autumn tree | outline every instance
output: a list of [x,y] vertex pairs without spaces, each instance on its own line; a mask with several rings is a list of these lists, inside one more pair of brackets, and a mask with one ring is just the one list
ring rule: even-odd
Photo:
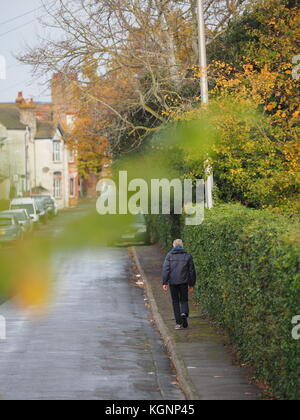
[[114,106],[125,96],[129,98],[130,94],[126,80],[121,79],[115,72],[113,78],[108,76],[104,77],[97,73],[97,66],[92,57],[88,57],[85,62],[82,69],[82,74],[86,83],[84,87],[79,85],[74,99],[77,105],[76,117],[72,128],[66,128],[66,141],[72,149],[76,150],[78,154],[79,170],[81,176],[86,177],[92,173],[99,173],[103,168],[103,166],[110,163],[111,156],[110,152],[111,148],[108,140],[109,132],[115,118]]
[[[43,39],[38,47],[28,48],[27,53],[20,57],[21,61],[31,65],[36,72],[76,72],[82,75],[82,68],[88,56],[92,58],[97,65],[99,74],[104,78],[123,78],[130,87],[129,97],[125,96],[112,107],[101,94],[101,90],[97,90],[98,96],[94,99],[114,113],[115,119],[111,137],[117,150],[122,151],[121,143],[128,144],[130,150],[138,146],[142,139],[168,120],[168,112],[172,104],[191,106],[189,95],[191,81],[186,76],[187,69],[198,63],[196,0],[137,0],[133,1],[123,0],[59,0],[55,8],[45,6],[48,15],[43,24],[49,29],[54,27],[62,33],[61,39]],[[238,15],[249,0],[206,0],[205,11],[209,43],[217,38],[225,29],[234,16]],[[82,77],[83,91],[89,82]]]
[[[255,2],[242,17],[232,24],[227,31],[217,42],[219,46],[222,38],[224,43],[221,54],[209,65],[211,108],[206,114],[218,131],[218,140],[215,144],[213,163],[216,181],[219,187],[221,198],[225,200],[237,200],[251,207],[261,207],[284,208],[294,213],[299,212],[300,182],[299,78],[293,76],[293,57],[297,55],[299,50],[299,37],[300,19],[299,8],[293,7],[292,2],[277,0]],[[194,111],[181,114],[179,110],[173,109],[173,114],[176,119],[202,118],[197,107]],[[215,104],[218,108],[217,112],[212,114]],[[216,46],[212,45],[210,51],[214,51]],[[196,68],[193,76],[198,77]]]

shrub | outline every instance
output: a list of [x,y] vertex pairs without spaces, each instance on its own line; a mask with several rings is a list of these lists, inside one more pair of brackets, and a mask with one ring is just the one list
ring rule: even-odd
[[180,217],[172,215],[148,215],[147,218],[148,230],[149,238],[151,243],[159,242],[166,251],[170,249],[174,240],[180,237],[181,233],[180,224]]
[[187,249],[194,255],[198,275],[197,298],[205,312],[228,332],[230,339],[238,348],[242,361],[257,368],[257,373],[269,383],[275,396],[280,399],[300,399],[300,342],[292,339],[292,318],[300,313],[300,237],[299,226],[292,223],[282,216],[278,216],[265,211],[247,209],[239,205],[221,205],[208,212],[204,223],[197,227],[185,227],[183,234]]
[[263,210],[252,210],[237,204],[217,205],[213,210],[206,212],[205,222],[201,226],[193,227],[185,226],[172,216],[148,216],[150,239],[158,241],[168,251],[174,237],[183,237],[187,249],[194,256],[198,277],[196,296],[203,309],[216,323],[227,331],[232,342],[237,347],[241,361],[256,368],[258,376],[268,382],[274,395],[279,399],[300,399],[300,342],[292,338],[292,318],[300,314],[300,235],[299,224],[292,223],[288,218]]

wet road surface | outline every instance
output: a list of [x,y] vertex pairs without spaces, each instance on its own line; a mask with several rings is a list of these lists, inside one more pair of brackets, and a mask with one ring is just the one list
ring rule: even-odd
[[62,254],[55,257],[56,296],[47,314],[35,320],[18,311],[10,301],[0,306],[0,315],[5,317],[7,322],[7,341],[0,341],[0,399],[9,400],[57,400],[61,399],[76,400],[106,399],[111,400],[131,399],[144,400],[184,399],[183,395],[174,383],[175,377],[159,337],[149,320],[149,312],[145,305],[143,291],[130,281],[130,265],[126,249],[85,249],[76,253]]

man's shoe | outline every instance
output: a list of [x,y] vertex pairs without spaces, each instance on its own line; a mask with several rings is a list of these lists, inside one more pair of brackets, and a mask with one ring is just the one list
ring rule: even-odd
[[188,318],[187,314],[184,313],[181,315],[182,319],[182,325],[184,329],[187,329],[188,327]]
[[175,326],[175,330],[181,330],[182,328],[182,326],[178,324]]

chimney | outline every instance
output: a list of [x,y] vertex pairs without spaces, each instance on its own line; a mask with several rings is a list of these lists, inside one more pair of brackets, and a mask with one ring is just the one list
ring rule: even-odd
[[20,122],[30,128],[32,134],[32,138],[34,138],[36,134],[37,129],[36,112],[36,106],[32,98],[28,100],[24,100],[22,92],[19,92],[18,95],[16,102],[17,103],[20,114]]
[[20,105],[25,103],[25,101],[23,97],[23,93],[21,90],[19,93],[18,91],[18,96],[16,100],[16,104]]

